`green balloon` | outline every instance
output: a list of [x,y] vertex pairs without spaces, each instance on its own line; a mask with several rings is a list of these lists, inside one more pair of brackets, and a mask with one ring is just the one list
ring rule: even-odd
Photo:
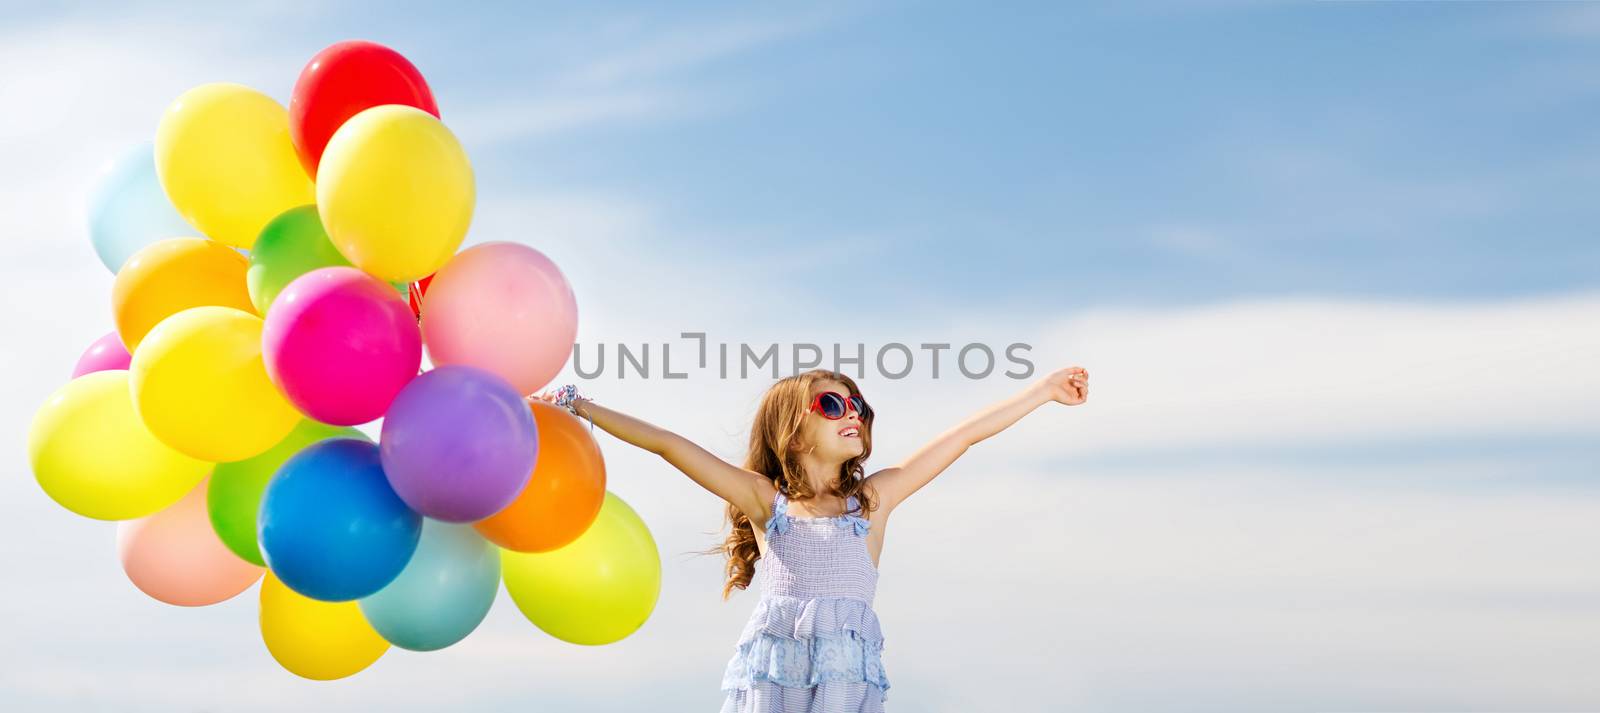
[[246,460],[217,464],[208,486],[207,503],[209,517],[214,530],[225,545],[242,559],[260,566],[266,566],[257,543],[257,514],[266,487],[281,465],[303,449],[324,439],[338,437],[358,438],[371,442],[367,436],[354,428],[332,426],[307,419],[302,421],[281,441],[265,452]]
[[641,627],[655,608],[661,587],[661,566],[657,546],[645,524],[631,507],[608,491],[599,514],[589,528],[572,543],[550,552],[528,553],[501,550],[502,576],[509,594],[522,614],[542,630],[563,641],[586,645],[603,645],[623,639]]
[[[315,205],[306,205],[290,209],[277,216],[264,227],[249,254],[250,266],[247,272],[247,287],[253,304],[260,315],[264,316],[279,293],[293,280],[310,271],[324,267],[353,266],[337,249],[324,231]],[[391,283],[403,299],[409,299],[409,283]]]

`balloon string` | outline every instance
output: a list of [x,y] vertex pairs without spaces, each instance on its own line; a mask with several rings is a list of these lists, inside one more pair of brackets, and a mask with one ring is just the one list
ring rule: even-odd
[[592,436],[594,426],[592,416],[585,414],[580,414],[574,404],[578,401],[593,401],[579,393],[574,383],[560,386],[556,393],[554,403],[559,407],[565,408],[574,415],[585,418],[589,423],[589,428]]

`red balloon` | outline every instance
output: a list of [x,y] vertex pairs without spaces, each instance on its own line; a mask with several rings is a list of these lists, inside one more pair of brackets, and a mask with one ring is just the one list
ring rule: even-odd
[[409,304],[415,316],[420,320],[421,316],[422,301],[434,275],[429,275],[416,282],[410,284],[409,289]]
[[399,53],[385,46],[368,41],[350,40],[334,44],[319,52],[303,69],[294,87],[289,106],[291,138],[301,162],[308,175],[315,179],[319,160],[331,136],[346,120],[365,109],[386,104],[400,104],[418,108],[438,117],[439,111],[431,90],[417,68]]

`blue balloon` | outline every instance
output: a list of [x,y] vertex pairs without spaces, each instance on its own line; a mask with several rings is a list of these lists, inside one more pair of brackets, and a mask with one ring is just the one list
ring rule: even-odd
[[382,637],[396,646],[415,651],[433,651],[452,645],[469,635],[485,618],[498,593],[500,578],[500,557],[498,549],[478,534],[471,525],[451,523],[425,518],[421,541],[414,556],[399,577],[379,592],[361,600],[360,606],[367,620]]
[[258,536],[265,563],[285,585],[304,596],[323,601],[347,601],[369,596],[391,583],[405,568],[417,548],[421,531],[421,516],[407,507],[390,487],[381,467],[378,445],[354,438],[333,438],[310,445],[281,465],[266,489],[258,515]]
[[162,239],[201,235],[198,231],[182,219],[167,197],[158,179],[153,144],[145,143],[133,147],[107,166],[98,180],[89,198],[88,211],[90,238],[98,257],[107,268],[116,274],[128,258],[147,245]]

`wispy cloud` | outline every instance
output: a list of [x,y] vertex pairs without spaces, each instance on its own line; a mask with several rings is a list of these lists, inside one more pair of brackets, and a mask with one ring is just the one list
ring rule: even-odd
[[1519,7],[1516,15],[1511,18],[1500,16],[1496,19],[1502,32],[1510,30],[1540,39],[1590,40],[1600,36],[1600,8],[1590,3],[1552,3],[1534,7]]
[[619,49],[611,53],[589,58],[556,79],[559,84],[581,87],[613,87],[661,79],[727,60],[821,28],[835,20],[829,16],[812,12],[812,16],[791,16],[768,19],[743,21],[651,24],[646,28],[614,38]]
[[577,57],[540,70],[527,93],[480,102],[452,116],[452,123],[462,125],[477,146],[580,129],[632,123],[678,120],[725,111],[740,103],[726,88],[713,89],[700,75],[792,38],[815,32],[837,20],[838,13],[811,12],[754,20],[663,21],[639,18],[629,22],[602,23],[585,42],[569,42]]
[[637,123],[651,124],[666,121],[687,119],[721,110],[725,100],[685,90],[602,90],[590,92],[556,92],[544,96],[500,104],[489,110],[465,110],[450,118],[450,125],[470,149],[492,150],[496,143],[567,134],[577,130],[610,129]]

